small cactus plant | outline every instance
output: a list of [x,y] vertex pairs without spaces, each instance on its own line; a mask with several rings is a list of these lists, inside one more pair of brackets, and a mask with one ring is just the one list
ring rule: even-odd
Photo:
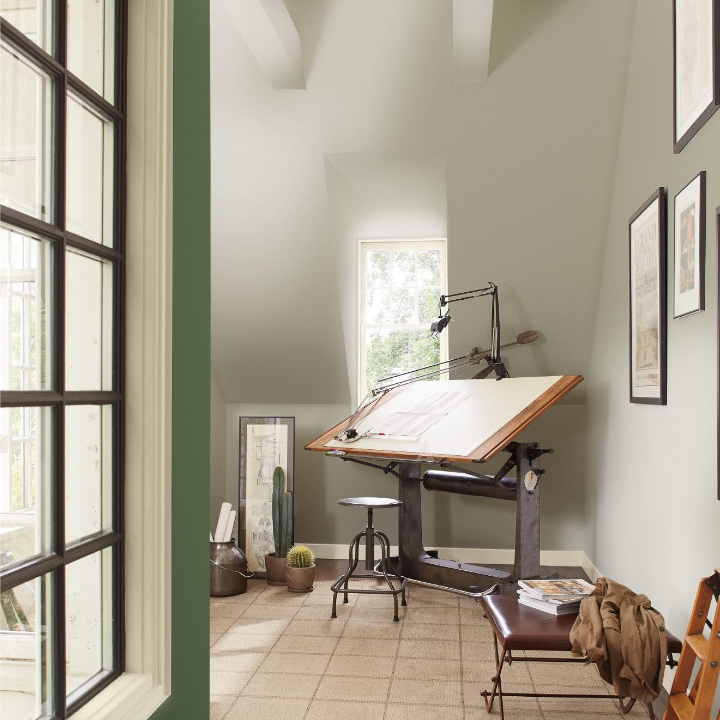
[[287,552],[287,565],[291,567],[300,568],[305,568],[310,567],[314,564],[315,558],[313,551],[309,547],[302,545],[295,545]]
[[285,474],[282,468],[278,466],[275,470],[273,476],[272,509],[273,535],[276,557],[281,558],[286,556],[292,542],[293,532],[293,496],[291,492],[285,490]]

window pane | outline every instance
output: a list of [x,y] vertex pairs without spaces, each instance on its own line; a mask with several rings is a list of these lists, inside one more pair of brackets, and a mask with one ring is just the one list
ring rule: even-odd
[[0,564],[5,565],[15,564],[33,556],[47,552],[51,549],[50,519],[51,515],[52,409],[35,407],[0,408]]
[[115,6],[113,0],[69,0],[67,6],[68,37],[67,50],[68,69],[75,75],[108,101],[114,102],[114,40],[115,24],[114,20]]
[[50,388],[52,355],[50,347],[52,324],[52,251],[50,243],[14,230],[4,225],[0,229],[0,390],[41,390]]
[[66,256],[66,390],[112,390],[112,354],[113,268],[111,263],[75,250],[68,250]]
[[384,286],[386,287],[390,285],[390,251],[368,251],[366,258],[366,284],[369,286]]
[[112,669],[112,567],[113,561],[111,547],[69,564],[66,568],[65,590],[66,594],[66,661],[67,695],[79,695],[89,688],[81,687],[93,679],[99,679],[98,674]]
[[441,256],[439,250],[431,250],[427,251],[422,251],[418,252],[418,284],[422,286],[432,286],[439,287],[441,283]]
[[51,172],[52,83],[50,77],[15,50],[3,43],[0,47],[0,176],[0,201],[7,206],[52,223],[50,186]]
[[49,54],[53,54],[52,29],[52,0],[0,0],[0,15],[3,21],[7,21]]
[[409,250],[392,251],[392,282],[394,287],[413,287],[416,283],[416,260],[417,252]]
[[390,322],[390,289],[385,289],[374,288],[368,290],[366,296],[365,322],[373,324],[380,324]]
[[52,635],[51,628],[51,575],[46,575],[0,593],[0,603],[3,611],[0,615],[0,664],[2,668],[0,675],[0,705],[3,720],[29,720],[52,715],[51,650]]
[[440,361],[440,338],[431,338],[427,329],[417,330],[366,330],[366,371],[367,385],[366,392],[373,387],[378,380],[385,377]]
[[67,230],[91,240],[109,246],[113,244],[112,224],[113,220],[113,144],[114,130],[113,123],[69,93],[67,105],[67,197],[66,218]]
[[440,307],[439,303],[441,294],[441,290],[438,286],[437,288],[420,289],[418,295],[418,302],[419,322],[424,323],[429,323],[440,314]]
[[394,288],[391,292],[391,305],[390,322],[397,324],[417,323],[417,309],[416,302],[417,294],[414,289]]
[[109,530],[112,526],[112,406],[80,405],[65,407],[65,535],[67,544],[103,530]]

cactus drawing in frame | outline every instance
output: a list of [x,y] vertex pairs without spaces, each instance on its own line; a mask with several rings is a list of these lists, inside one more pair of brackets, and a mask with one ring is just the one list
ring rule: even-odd
[[[284,540],[279,531],[283,524],[283,502],[288,503],[282,498],[286,492],[294,493],[294,417],[240,417],[240,429],[238,525],[240,530],[238,544],[248,558],[249,570],[259,573],[267,572],[266,557],[275,557],[275,551],[282,545],[288,549],[292,546],[292,528],[288,522],[290,536]],[[282,477],[276,477],[276,468],[282,468]],[[289,517],[293,516],[292,507],[288,507]],[[280,494],[276,498],[276,483]]]

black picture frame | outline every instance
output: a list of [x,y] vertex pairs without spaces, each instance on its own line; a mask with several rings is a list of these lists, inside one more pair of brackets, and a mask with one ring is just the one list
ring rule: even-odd
[[711,49],[712,54],[711,67],[711,98],[706,106],[690,125],[680,132],[678,122],[678,91],[679,87],[678,68],[678,49],[679,51],[677,13],[680,5],[703,0],[673,0],[672,7],[673,57],[673,152],[677,154],[681,151],[705,124],[720,106],[720,0],[706,0],[710,3],[711,17]]
[[[629,397],[631,403],[665,405],[667,401],[667,207],[666,189],[660,186],[630,218],[628,224],[629,282]],[[647,314],[647,310],[657,312],[656,332],[657,342],[644,344],[655,351],[650,358],[657,360],[657,366],[644,366],[639,370],[651,379],[656,373],[646,371],[657,370],[657,383],[642,385],[635,383],[636,368],[634,362],[639,356],[635,343],[635,315]],[[634,244],[636,240],[643,243],[644,263],[634,267],[635,256]],[[650,289],[639,297],[643,302],[638,306],[635,285],[639,281]],[[644,337],[653,337],[652,319],[650,327],[643,332]],[[657,219],[652,223],[648,223],[657,213]],[[650,268],[642,273],[633,270]],[[644,387],[658,389],[640,390]]]
[[[238,498],[238,545],[247,556],[249,569],[259,578],[266,577],[264,566],[264,552],[274,552],[271,510],[264,504],[270,502],[272,491],[272,475],[277,465],[285,465],[286,490],[295,493],[294,471],[295,453],[295,417],[241,416],[239,420],[239,475]],[[255,487],[262,485],[263,491],[248,494],[248,488],[251,481],[249,474],[255,478]],[[269,446],[261,449],[260,458],[253,449],[258,443]],[[284,452],[285,463],[273,456],[275,452],[282,458]],[[268,450],[268,458],[262,456]],[[293,526],[295,513],[293,504]],[[267,442],[258,439],[268,438]],[[261,470],[262,478],[257,477]]]
[[[706,246],[706,171],[701,171],[674,196],[673,209],[674,228],[673,255],[673,318],[678,319],[703,311],[705,307],[705,268]],[[697,243],[697,247],[692,250],[692,262],[695,266],[697,287],[697,299],[694,304],[690,305],[691,297],[683,305],[678,286],[678,279],[680,275],[680,266],[684,253],[680,244],[684,218],[682,214],[691,208],[687,205],[683,206],[678,203],[687,203],[688,199],[692,199],[692,211],[696,220],[692,220],[693,240]],[[697,235],[695,238],[695,227],[697,227]]]

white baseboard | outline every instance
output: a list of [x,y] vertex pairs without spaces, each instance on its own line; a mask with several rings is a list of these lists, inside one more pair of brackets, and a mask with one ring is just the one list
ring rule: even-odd
[[[489,548],[466,548],[428,547],[429,550],[437,550],[440,557],[465,563],[488,564],[510,564],[514,562],[515,551],[511,549]],[[565,550],[541,550],[540,559],[542,565],[555,566],[578,566],[583,568],[592,581],[601,575],[583,551]],[[317,557],[327,559],[346,559],[348,555],[348,546],[344,544],[329,544],[307,543],[314,551]],[[365,547],[361,544],[360,551],[360,559],[365,560]],[[395,556],[398,552],[397,546],[391,546],[391,553]],[[379,557],[379,547],[376,551],[376,557]]]

